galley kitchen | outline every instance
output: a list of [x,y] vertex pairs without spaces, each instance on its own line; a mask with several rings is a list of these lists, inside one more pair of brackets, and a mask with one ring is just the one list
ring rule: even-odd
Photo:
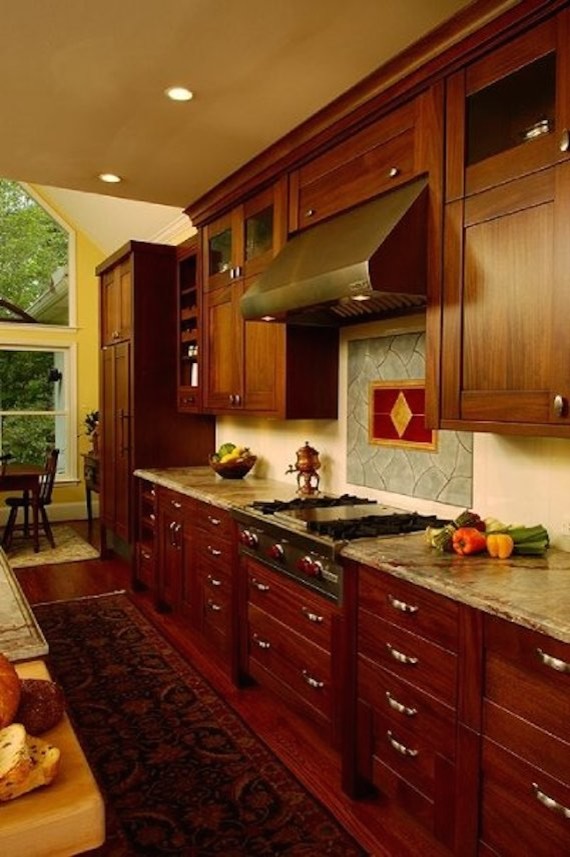
[[[564,0],[445,0],[409,3],[335,2],[220,5],[216,12],[174,0],[168,22],[129,0],[104,23],[78,19],[72,3],[29,33],[44,98],[5,106],[15,123],[0,151],[4,207],[0,214],[16,243],[26,234],[22,211],[67,248],[67,262],[47,277],[43,294],[25,297],[23,261],[6,281],[0,328],[3,374],[0,488],[4,530],[0,575],[0,848],[7,857],[77,854],[294,854],[390,857],[548,857],[570,853],[570,353],[566,343],[570,188],[569,3]],[[55,477],[44,464],[44,445],[58,450]],[[40,237],[19,258],[39,255]],[[88,86],[79,101],[71,79]],[[16,31],[24,12],[8,11]],[[57,65],[58,88],[46,72]]]

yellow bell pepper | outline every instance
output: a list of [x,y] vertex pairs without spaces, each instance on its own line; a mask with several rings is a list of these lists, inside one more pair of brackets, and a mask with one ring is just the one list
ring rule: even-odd
[[507,533],[490,533],[486,538],[487,551],[491,557],[503,559],[510,557],[514,548],[514,542],[512,537]]

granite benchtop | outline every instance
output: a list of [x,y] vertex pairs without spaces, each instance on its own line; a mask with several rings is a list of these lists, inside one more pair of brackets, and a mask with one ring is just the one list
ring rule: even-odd
[[0,651],[11,661],[20,661],[44,657],[48,652],[48,646],[44,636],[40,629],[18,582],[15,577],[4,552],[0,548]]
[[[544,557],[512,557],[505,560],[493,559],[485,555],[464,557],[435,551],[426,544],[424,534],[359,539],[346,543],[339,552],[341,556],[411,582],[465,604],[570,643],[570,553],[553,548],[549,549]],[[134,475],[228,510],[245,507],[255,500],[289,499],[295,496],[296,484],[258,478],[251,475],[242,480],[225,480],[215,475],[209,467],[188,467],[138,471]]]

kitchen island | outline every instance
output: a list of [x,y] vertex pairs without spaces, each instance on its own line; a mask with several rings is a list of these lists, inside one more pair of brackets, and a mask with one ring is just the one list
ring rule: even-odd
[[39,627],[18,582],[13,573],[5,553],[0,548],[0,650],[10,661],[22,661],[45,656],[48,652],[48,646],[44,636]]

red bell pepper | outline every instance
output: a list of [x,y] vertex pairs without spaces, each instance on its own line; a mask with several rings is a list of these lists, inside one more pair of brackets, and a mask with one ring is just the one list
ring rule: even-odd
[[479,553],[486,550],[486,538],[484,534],[474,527],[460,527],[454,532],[452,542],[454,551],[461,555],[467,555]]

